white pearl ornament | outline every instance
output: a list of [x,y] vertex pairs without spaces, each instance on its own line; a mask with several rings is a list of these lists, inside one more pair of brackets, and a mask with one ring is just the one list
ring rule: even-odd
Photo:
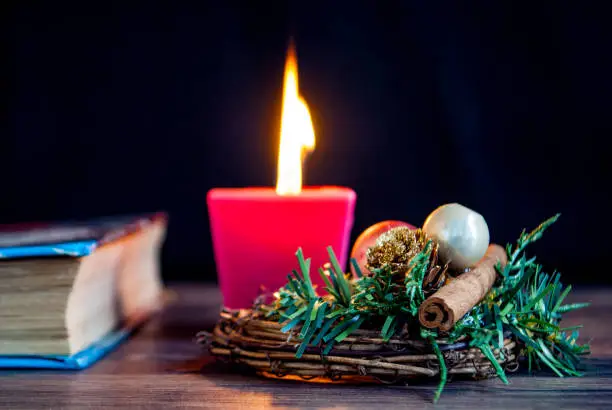
[[490,238],[487,224],[482,215],[458,203],[453,203],[441,206],[432,212],[427,218],[423,226],[424,232],[439,242],[439,257],[442,263],[450,262],[450,269],[461,270],[474,266],[485,254],[488,247]]

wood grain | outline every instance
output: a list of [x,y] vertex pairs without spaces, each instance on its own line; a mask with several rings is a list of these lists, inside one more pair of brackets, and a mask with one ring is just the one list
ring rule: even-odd
[[609,326],[612,318],[612,289],[580,289],[571,297],[572,301],[591,301],[593,306],[581,312],[575,312],[568,316],[567,325],[584,323],[584,340],[592,339],[593,356],[585,362],[589,367],[585,378],[560,378],[547,374],[532,376],[524,374],[510,376],[511,385],[506,386],[498,380],[472,381],[455,380],[448,385],[440,402],[435,407],[431,403],[435,383],[409,386],[334,385],[270,380],[239,372],[215,361],[192,341],[197,330],[212,329],[220,306],[220,298],[217,290],[209,286],[176,286],[177,301],[163,313],[151,321],[129,341],[92,368],[81,372],[25,371],[0,371],[0,409],[96,409],[100,408],[161,409],[179,408],[252,409],[282,408],[287,409],[333,408],[352,409],[497,408],[521,409],[548,408],[612,408],[612,330]]

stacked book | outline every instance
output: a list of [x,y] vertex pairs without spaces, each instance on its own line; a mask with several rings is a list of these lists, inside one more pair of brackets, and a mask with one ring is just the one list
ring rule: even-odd
[[166,214],[158,213],[143,216],[99,219],[94,221],[62,223],[0,226],[0,367],[78,369],[88,367],[126,338],[135,327],[161,307],[163,300],[163,289],[159,263],[160,249],[165,236],[167,221]]

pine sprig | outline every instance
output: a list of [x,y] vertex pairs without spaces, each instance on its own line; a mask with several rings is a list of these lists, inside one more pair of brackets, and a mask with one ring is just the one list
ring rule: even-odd
[[[528,259],[525,252],[528,245],[541,238],[544,231],[558,219],[558,214],[543,223],[530,233],[522,232],[515,247],[508,245],[507,250],[509,261],[502,273],[502,279],[498,285],[492,289],[483,302],[478,305],[456,324],[450,335],[452,341],[467,335],[471,340],[470,345],[480,348],[487,357],[491,359],[489,352],[496,348],[503,354],[503,341],[506,332],[510,332],[524,347],[524,351],[527,356],[530,371],[532,364],[545,365],[562,378],[565,375],[577,376],[581,374],[577,369],[579,357],[589,351],[588,345],[577,344],[578,333],[575,329],[571,333],[559,327],[563,313],[588,306],[588,304],[563,305],[563,301],[571,290],[570,286],[564,288],[561,282],[559,273],[548,274],[544,272],[542,266],[536,263],[534,258]],[[495,367],[498,374],[503,381],[505,376],[502,369]]]
[[296,255],[298,261],[299,271],[295,270],[287,277],[288,279],[286,286],[278,290],[275,294],[276,300],[274,309],[268,312],[268,316],[278,316],[280,322],[284,324],[282,331],[289,332],[301,325],[299,336],[301,342],[296,353],[296,357],[301,357],[312,339],[322,323],[324,314],[327,309],[328,302],[318,295],[315,290],[310,275],[310,271],[311,259],[305,259],[301,248],[299,248]]
[[499,318],[510,331],[523,343],[530,362],[542,362],[559,376],[568,375],[579,376],[580,372],[576,370],[580,355],[589,351],[588,345],[581,345],[577,343],[578,334],[577,330],[569,334],[559,328],[563,313],[588,306],[588,304],[563,305],[564,300],[571,290],[571,286],[563,288],[559,273],[548,274],[544,272],[541,265],[535,263],[535,258],[528,259],[524,251],[528,245],[540,239],[544,231],[558,219],[561,214],[557,214],[544,222],[527,235],[524,230],[518,240],[514,250],[508,252],[509,262],[504,270],[505,280],[497,291],[500,296],[499,305],[504,315]]
[[508,255],[509,261],[502,273],[503,277],[507,277],[514,271],[518,270],[526,264],[531,264],[536,259],[526,260],[524,252],[527,246],[540,239],[543,235],[544,231],[557,221],[561,214],[559,213],[545,221],[528,234],[524,229],[521,233],[513,251],[512,247],[509,243],[506,247]]

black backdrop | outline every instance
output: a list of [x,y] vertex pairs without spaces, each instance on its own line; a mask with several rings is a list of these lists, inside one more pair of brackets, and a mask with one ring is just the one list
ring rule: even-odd
[[205,201],[206,190],[216,186],[274,185],[284,53],[290,36],[295,36],[298,52],[302,93],[309,102],[317,134],[317,147],[308,165],[307,184],[345,184],[358,192],[354,237],[369,224],[385,219],[401,219],[419,225],[433,208],[447,202],[459,202],[484,214],[496,243],[514,240],[521,231],[560,211],[564,216],[534,250],[549,267],[559,267],[571,281],[611,282],[607,269],[597,267],[607,260],[610,234],[609,163],[611,72],[609,14],[594,2],[471,2],[469,6],[451,2],[369,1],[239,2],[235,1],[173,2],[17,2],[4,15],[10,48],[3,64],[7,74],[8,114],[1,147],[2,195],[0,221],[56,220],[163,209],[170,213],[171,223],[164,253],[166,279],[215,279]]

